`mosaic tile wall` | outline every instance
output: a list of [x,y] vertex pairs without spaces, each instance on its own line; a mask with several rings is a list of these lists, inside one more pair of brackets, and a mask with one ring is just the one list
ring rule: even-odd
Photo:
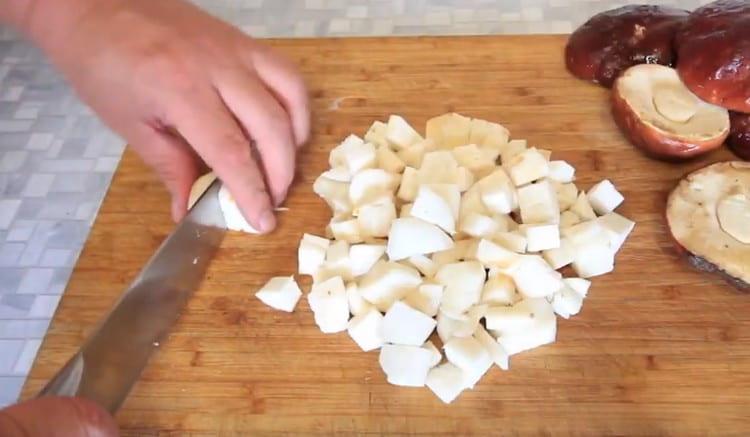
[[[122,141],[103,127],[86,107],[82,106],[61,79],[34,48],[6,28],[0,27],[0,406],[15,401],[68,280],[123,149]],[[566,0],[193,0],[199,5],[258,37],[282,37],[441,34],[568,33],[595,12],[634,2],[622,1]],[[692,8],[707,2],[703,0],[655,1],[655,3]]]

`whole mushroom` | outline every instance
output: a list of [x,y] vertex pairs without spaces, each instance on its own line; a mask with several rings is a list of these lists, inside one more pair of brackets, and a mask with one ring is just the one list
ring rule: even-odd
[[750,160],[750,114],[730,112],[731,130],[727,143],[730,149],[739,157],[745,160]]
[[697,9],[691,15],[676,37],[675,43],[678,53],[678,71],[682,80],[690,90],[704,100],[737,112],[750,113],[750,2],[746,0],[719,0]]
[[671,7],[648,5],[629,5],[600,13],[594,16],[576,30],[570,37],[565,50],[565,59],[568,70],[576,77],[598,83],[606,87],[611,87],[617,77],[629,67],[639,64],[658,64],[673,66],[675,59],[673,48],[673,39],[680,26],[688,19],[688,11]]

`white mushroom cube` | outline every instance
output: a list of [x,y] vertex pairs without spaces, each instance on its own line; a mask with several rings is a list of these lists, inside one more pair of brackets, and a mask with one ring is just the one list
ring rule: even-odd
[[444,183],[442,184],[425,184],[422,186],[431,190],[442,198],[449,207],[454,220],[458,220],[460,210],[461,198],[461,191],[459,185],[455,183]]
[[333,180],[321,175],[316,180],[313,185],[313,191],[326,202],[331,210],[336,214],[346,214],[352,212],[352,206],[349,200],[349,193],[350,183]]
[[320,177],[329,179],[334,181],[343,182],[349,183],[351,180],[352,175],[347,167],[342,165],[334,167],[322,173]]
[[490,240],[482,239],[479,243],[477,250],[477,258],[486,268],[497,267],[501,269],[509,269],[521,260],[521,256],[518,254]]
[[376,154],[378,167],[390,173],[400,173],[404,171],[405,165],[396,153],[387,146],[381,146],[377,148]]
[[432,278],[437,271],[438,266],[436,264],[432,259],[427,256],[423,255],[416,255],[408,258],[408,262],[419,270],[419,272],[427,278]]
[[423,220],[413,217],[397,218],[392,223],[388,238],[387,253],[390,260],[396,261],[408,258],[415,255],[420,255],[429,254],[449,249],[454,246],[453,240],[438,227]]
[[345,166],[351,175],[353,175],[366,168],[373,168],[377,164],[375,145],[363,142],[361,138],[351,135],[330,152],[329,163],[333,169],[338,166]]
[[417,170],[411,167],[406,167],[404,170],[399,188],[397,193],[397,197],[402,200],[409,202],[413,202],[416,197],[419,186],[419,179]]
[[552,249],[560,248],[560,241],[559,228],[557,224],[535,224],[533,225],[522,225],[520,229],[526,237],[527,243],[527,252],[537,252]]
[[606,274],[614,271],[614,253],[609,245],[609,241],[591,241],[584,244],[576,245],[576,250],[572,266],[576,273],[582,278],[589,278]]
[[435,280],[445,286],[441,303],[441,308],[458,313],[462,313],[478,303],[481,297],[482,290],[486,277],[486,273],[482,264],[476,261],[465,261],[441,266],[435,276]]
[[559,223],[559,218],[560,212],[554,187],[546,179],[535,183],[518,188],[518,202],[520,210],[522,222],[526,224],[551,223]]
[[503,167],[507,168],[512,161],[513,157],[521,153],[527,149],[527,141],[523,139],[515,139],[511,140],[500,149],[501,160]]
[[385,252],[387,246],[379,244],[355,244],[350,247],[349,252],[349,261],[352,276],[357,277],[365,274],[370,271],[377,261],[381,259]]
[[573,183],[564,183],[554,182],[553,185],[556,191],[557,198],[560,211],[566,211],[572,207],[575,203],[578,197],[578,190],[577,186]]
[[484,316],[487,309],[487,305],[476,305],[464,314],[448,314],[441,310],[437,314],[437,329],[438,335],[442,342],[446,343],[451,339],[455,337],[467,337],[472,335],[479,323],[480,319]]
[[477,182],[480,190],[482,203],[490,212],[497,214],[507,214],[513,211],[518,206],[518,200],[515,187],[506,172],[501,167],[494,171],[494,172]]
[[426,283],[420,285],[417,289],[409,293],[404,299],[407,304],[419,311],[429,316],[434,317],[436,316],[441,303],[444,290],[444,286],[439,284],[430,284]]
[[605,229],[610,237],[610,246],[614,253],[618,252],[633,229],[634,229],[635,223],[619,214],[613,212],[602,216],[597,219],[599,222]]
[[463,371],[467,378],[465,382],[468,388],[472,388],[490,368],[493,364],[493,360],[488,351],[474,336],[459,338],[453,338],[444,345],[444,350],[448,361],[458,367]]
[[457,161],[461,167],[465,167],[473,173],[481,174],[493,170],[495,166],[494,160],[489,152],[480,148],[475,144],[467,144],[454,148],[452,151]]
[[431,317],[413,308],[401,301],[396,301],[385,314],[383,325],[383,337],[386,343],[405,345],[421,346],[427,339],[435,328],[437,322]]
[[378,349],[384,344],[383,329],[384,318],[382,314],[373,307],[367,311],[359,315],[354,317],[349,321],[347,330],[349,335],[363,351],[368,351]]
[[310,234],[303,234],[298,251],[298,273],[304,275],[313,275],[320,267],[324,263],[327,249],[330,245],[330,240]]
[[606,230],[600,221],[595,219],[595,220],[584,221],[573,226],[561,229],[561,235],[569,240],[573,244],[577,246],[581,246],[592,241],[596,241],[603,244],[609,244],[609,237]]
[[386,376],[388,383],[399,386],[416,387],[424,386],[428,373],[432,367],[432,363],[434,359],[433,353],[429,350],[420,346],[413,346],[384,344],[380,350],[379,363]]
[[476,238],[488,238],[501,230],[501,225],[491,217],[473,212],[471,212],[461,219],[459,230],[466,234]]
[[419,169],[419,181],[423,184],[452,184],[456,183],[456,172],[459,167],[457,162],[449,150],[436,150],[425,154],[422,160],[422,163]]
[[565,184],[572,182],[575,178],[575,168],[565,161],[561,160],[557,160],[549,162],[549,179]]
[[624,197],[622,195],[609,180],[605,179],[592,187],[588,192],[587,196],[590,203],[595,212],[600,215],[608,214],[613,211],[624,201]]
[[448,249],[439,251],[432,254],[432,262],[435,263],[436,268],[440,268],[441,266],[468,258],[469,253],[468,253],[471,248],[472,240],[458,240]]
[[399,218],[411,217],[411,208],[413,207],[413,203],[406,203],[401,206],[401,210],[399,212]]
[[560,227],[561,229],[570,227],[575,225],[581,222],[581,218],[575,213],[571,211],[565,211],[561,213],[560,220]]
[[553,343],[556,339],[557,320],[553,313],[553,318],[545,319],[526,331],[503,335],[498,338],[498,342],[509,355],[513,355],[548,344]]
[[349,253],[350,244],[343,240],[333,241],[326,252],[326,260],[319,270],[313,276],[314,282],[319,282],[336,276],[340,276],[345,280],[353,279],[351,268]]
[[556,335],[556,317],[551,305],[545,298],[523,300],[510,307],[493,307],[488,310],[486,316],[487,328],[499,334],[498,341],[508,355],[511,355],[549,343],[554,342]]
[[277,310],[288,312],[292,312],[296,306],[302,294],[300,289],[293,276],[287,277],[275,277],[269,280],[255,295],[263,303]]
[[575,291],[567,286],[563,286],[560,290],[553,295],[552,300],[552,306],[555,313],[564,318],[567,319],[574,315],[578,314],[580,312],[583,302],[583,297]]
[[443,357],[440,351],[434,344],[432,341],[428,340],[422,347],[429,351],[433,354],[433,359],[431,362],[432,367],[437,366],[441,362]]
[[465,167],[458,167],[454,172],[452,183],[458,187],[460,192],[464,192],[468,190],[474,183],[476,179],[479,175],[483,175],[483,173],[477,173],[477,177],[471,170]]
[[412,127],[408,123],[403,117],[396,115],[391,115],[389,118],[386,129],[386,138],[390,144],[394,146],[397,149],[402,149],[407,148],[412,145],[419,142],[423,139],[419,133]]
[[397,263],[379,260],[373,268],[362,277],[359,283],[359,293],[366,300],[376,306],[380,311],[384,312],[388,310],[394,302],[402,298],[409,292],[418,287],[422,282],[422,278],[417,270]]
[[445,403],[448,404],[457,398],[459,394],[467,388],[467,377],[461,369],[451,363],[447,362],[431,369],[426,379],[426,384],[429,389]]
[[395,204],[392,197],[388,195],[371,202],[362,205],[358,208],[357,215],[357,223],[359,231],[362,236],[367,238],[378,237],[384,237],[389,234],[391,225],[397,217]]
[[481,192],[479,184],[475,184],[462,194],[460,205],[460,211],[459,215],[462,219],[468,215],[475,213],[478,214],[490,216],[492,214],[485,206],[481,198]]
[[554,270],[546,263],[542,257],[534,255],[523,255],[521,261],[516,264],[512,270],[508,273],[513,279],[519,292],[523,295],[530,298],[536,298],[550,296],[556,292],[563,285],[561,274]]
[[323,333],[334,333],[343,331],[347,329],[349,317],[349,305],[344,284],[341,277],[334,277],[325,281],[313,284],[311,292],[307,296],[311,310],[313,311],[315,322]]
[[578,293],[581,297],[585,298],[587,295],[591,285],[591,281],[581,278],[564,278],[563,280],[566,286]]
[[560,246],[556,248],[545,250],[542,255],[547,262],[553,269],[557,270],[572,263],[575,257],[575,247],[565,237],[560,240]]
[[570,212],[575,213],[581,220],[586,221],[595,219],[596,215],[592,207],[586,194],[581,192],[574,203],[570,208]]
[[495,338],[490,335],[480,324],[474,332],[473,337],[475,339],[486,349],[494,363],[503,370],[509,370],[509,356],[502,346],[497,342]]
[[510,232],[498,232],[492,239],[504,247],[514,252],[521,254],[526,253],[527,249],[527,238],[519,231],[514,231]]
[[329,223],[329,228],[334,239],[346,241],[353,244],[362,242],[363,241],[360,229],[358,219],[350,219],[338,221],[334,219]]
[[352,205],[357,206],[381,198],[385,194],[391,195],[398,185],[399,179],[398,175],[393,174],[381,169],[367,169],[361,171],[353,176],[349,188],[349,199]]
[[436,147],[433,141],[428,139],[429,140],[424,140],[412,145],[407,148],[403,149],[397,151],[397,154],[400,159],[406,165],[415,168],[420,168],[425,154],[436,149]]
[[[418,193],[410,212],[410,216],[421,219],[427,222],[438,226],[446,232],[451,234],[455,233],[455,222],[458,211],[455,211],[455,216],[451,205],[430,185],[423,185],[419,187]],[[460,200],[458,189],[456,188],[455,193]]]
[[[534,299],[524,299],[510,306],[493,306],[488,308],[485,315],[487,329],[503,334],[512,333],[521,333],[531,328],[535,323],[535,316],[533,313],[532,306]],[[538,301],[543,299],[535,299]],[[550,313],[552,311],[550,306]]]
[[506,128],[499,124],[477,119],[472,119],[470,125],[469,143],[477,144],[484,147],[498,150],[498,152],[508,143],[510,132]]
[[357,316],[362,314],[375,307],[371,303],[364,299],[360,294],[358,285],[354,282],[346,284],[346,293],[349,306],[349,311],[353,316]]
[[520,300],[521,296],[517,293],[515,285],[511,277],[501,273],[499,273],[489,278],[483,288],[481,299],[481,303],[492,305],[511,305]]
[[448,149],[468,144],[471,127],[471,119],[455,113],[448,113],[433,118],[427,121],[426,126],[426,137],[433,140],[441,148]]
[[546,177],[549,173],[549,163],[544,155],[539,152],[536,148],[530,148],[512,157],[508,163],[509,173],[513,183],[517,186],[521,186]]
[[236,201],[229,191],[226,185],[222,184],[219,190],[218,197],[220,209],[224,218],[227,229],[234,231],[250,233],[251,234],[258,234],[259,232],[252,225],[247,222]]
[[386,138],[387,129],[387,125],[380,121],[375,121],[368,130],[364,137],[364,141],[371,143],[378,147],[384,146],[388,146],[388,142]]

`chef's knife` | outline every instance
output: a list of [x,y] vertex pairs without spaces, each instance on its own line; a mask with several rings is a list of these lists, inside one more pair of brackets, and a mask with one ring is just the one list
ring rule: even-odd
[[94,401],[112,413],[118,409],[138,379],[149,358],[158,348],[194,290],[199,287],[209,263],[224,237],[226,226],[219,206],[218,191],[221,183],[216,180],[162,244],[127,290],[122,295],[112,310],[71,359],[44,388],[39,395],[80,396]]

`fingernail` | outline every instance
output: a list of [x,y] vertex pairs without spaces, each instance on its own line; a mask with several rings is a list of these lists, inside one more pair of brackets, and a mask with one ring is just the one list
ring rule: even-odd
[[274,214],[270,211],[266,211],[261,214],[259,225],[260,225],[260,232],[266,233],[271,231],[275,228],[276,224],[276,220]]
[[172,201],[171,212],[172,218],[174,222],[179,222],[183,217],[185,212],[180,202],[176,199]]
[[280,207],[284,202],[286,199],[287,195],[287,191],[286,191],[277,198],[276,198],[274,203],[276,207]]

